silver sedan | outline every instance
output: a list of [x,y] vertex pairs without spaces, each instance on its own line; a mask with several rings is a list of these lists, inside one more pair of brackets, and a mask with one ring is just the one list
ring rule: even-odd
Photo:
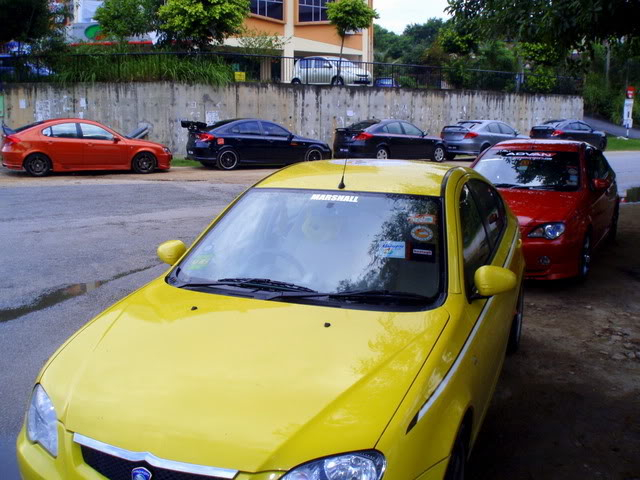
[[476,156],[486,149],[501,141],[517,138],[528,138],[504,122],[492,120],[463,120],[454,125],[445,126],[441,133],[441,138],[445,141],[447,150],[447,159],[451,160],[457,155],[471,155]]

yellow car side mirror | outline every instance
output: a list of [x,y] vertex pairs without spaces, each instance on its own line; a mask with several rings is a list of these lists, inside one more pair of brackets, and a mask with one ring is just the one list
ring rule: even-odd
[[174,265],[181,256],[185,253],[186,249],[186,245],[182,241],[178,240],[169,240],[159,245],[157,249],[157,254],[160,260],[170,265]]
[[517,286],[517,277],[513,272],[505,268],[485,265],[479,268],[474,275],[474,281],[479,295],[483,297],[489,297],[512,290]]

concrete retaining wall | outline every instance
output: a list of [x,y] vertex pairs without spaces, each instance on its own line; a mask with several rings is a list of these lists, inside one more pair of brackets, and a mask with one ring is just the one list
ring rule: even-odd
[[504,120],[526,135],[532,125],[553,118],[583,118],[583,99],[578,96],[515,94],[482,91],[393,89],[356,87],[300,86],[273,84],[235,84],[220,88],[208,86],[165,83],[96,83],[65,86],[42,84],[13,84],[5,86],[5,122],[10,126],[18,126],[47,118],[76,117],[96,120],[126,134],[144,122],[152,126],[149,139],[168,145],[177,156],[184,156],[187,132],[180,127],[180,119],[200,120],[210,123],[222,119],[240,117],[256,117],[275,121],[302,135],[332,143],[334,129],[368,118],[395,118],[407,120],[437,136],[443,126],[463,119],[486,118]]

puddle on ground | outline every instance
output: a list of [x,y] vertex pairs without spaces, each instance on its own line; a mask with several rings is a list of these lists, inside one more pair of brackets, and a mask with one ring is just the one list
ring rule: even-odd
[[132,274],[138,273],[152,268],[157,265],[153,265],[121,273],[107,280],[102,280],[86,283],[80,283],[69,285],[54,291],[45,294],[36,299],[32,304],[3,310],[0,310],[0,322],[9,321],[30,313],[48,308],[71,298],[82,295],[96,289],[105,284]]

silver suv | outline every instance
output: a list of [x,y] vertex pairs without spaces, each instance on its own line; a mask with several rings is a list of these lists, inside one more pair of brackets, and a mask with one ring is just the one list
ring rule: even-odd
[[295,64],[291,84],[310,84],[345,85],[370,85],[372,77],[367,71],[349,60],[336,57],[322,57],[316,56],[299,59]]

